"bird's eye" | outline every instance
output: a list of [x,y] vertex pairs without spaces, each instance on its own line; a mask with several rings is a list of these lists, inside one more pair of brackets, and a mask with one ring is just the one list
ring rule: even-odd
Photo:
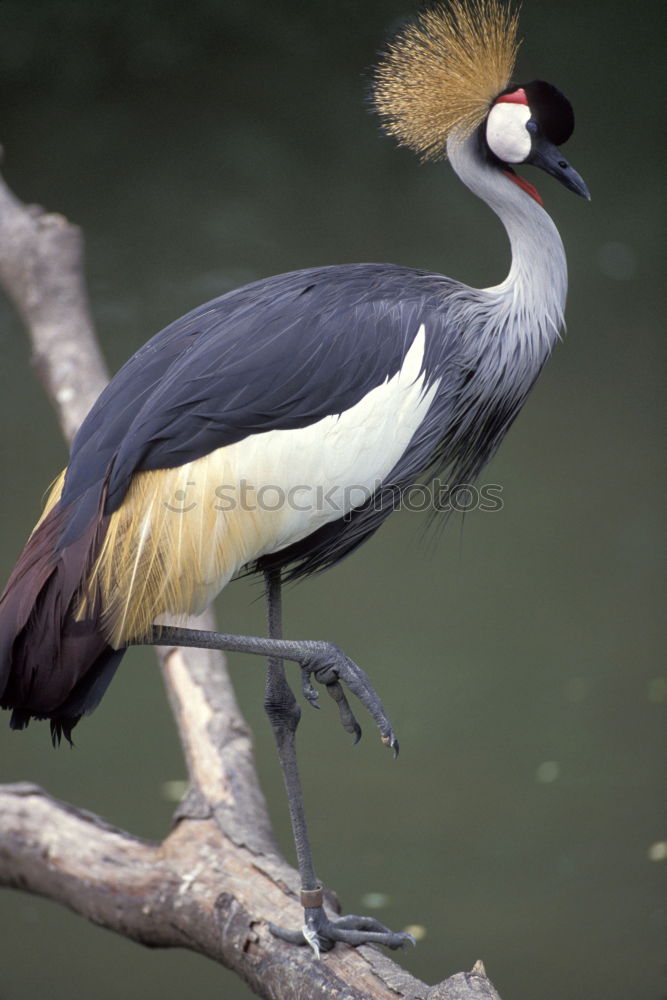
[[526,124],[526,128],[529,132],[533,133],[537,133],[538,129],[537,123],[531,118]]

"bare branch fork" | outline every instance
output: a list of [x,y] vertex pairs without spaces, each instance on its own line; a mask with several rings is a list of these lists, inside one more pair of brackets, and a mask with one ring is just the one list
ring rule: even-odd
[[[173,829],[160,844],[148,843],[110,826],[97,817],[56,800],[36,786],[25,783],[0,786],[0,885],[28,891],[59,901],[90,920],[147,946],[188,948],[235,970],[259,996],[284,1000],[300,997],[355,1000],[392,997],[398,1000],[500,1000],[480,964],[433,987],[418,981],[374,948],[338,946],[315,962],[311,950],[287,944],[269,934],[267,923],[296,926],[301,921],[297,874],[278,853],[255,769],[250,734],[236,702],[221,654],[215,651],[171,648],[160,653],[164,678],[186,756],[191,789],[176,813]],[[21,316],[30,338],[33,362],[68,440],[106,383],[105,366],[94,335],[83,275],[83,242],[80,230],[63,217],[20,202],[0,179],[0,283]],[[215,628],[210,614],[197,621],[198,627]],[[328,894],[329,909],[336,910],[335,896]]]

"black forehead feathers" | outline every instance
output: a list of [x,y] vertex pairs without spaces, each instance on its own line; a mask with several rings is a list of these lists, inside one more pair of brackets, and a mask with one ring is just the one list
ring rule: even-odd
[[544,81],[535,80],[529,83],[520,85],[525,91],[530,109],[544,136],[555,145],[559,146],[565,143],[570,137],[574,129],[574,114],[571,104],[563,94],[554,86]]

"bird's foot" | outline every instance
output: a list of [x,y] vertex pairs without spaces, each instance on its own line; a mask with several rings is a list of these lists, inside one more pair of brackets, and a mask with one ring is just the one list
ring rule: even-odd
[[361,736],[361,729],[351,709],[341,684],[341,680],[367,709],[379,728],[382,741],[397,757],[399,750],[399,745],[383,706],[366,673],[340,649],[332,643],[322,642],[309,643],[309,655],[307,660],[302,661],[302,688],[304,696],[313,706],[317,707],[318,694],[311,682],[311,677],[325,686],[327,691],[337,704],[341,723],[344,729],[355,737],[354,743],[358,742]]
[[394,932],[372,917],[348,915],[330,920],[321,905],[304,908],[304,925],[300,930],[292,931],[269,924],[269,929],[274,936],[297,945],[309,945],[318,959],[321,953],[331,950],[338,941],[354,946],[365,944],[380,944],[394,950],[416,942],[413,936],[406,932]]

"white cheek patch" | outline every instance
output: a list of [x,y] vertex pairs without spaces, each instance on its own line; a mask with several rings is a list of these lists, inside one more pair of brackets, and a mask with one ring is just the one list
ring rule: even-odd
[[500,160],[506,163],[520,163],[524,161],[531,151],[531,137],[526,128],[526,124],[531,116],[530,108],[523,104],[501,102],[495,104],[488,115],[486,127],[486,139],[491,150]]

